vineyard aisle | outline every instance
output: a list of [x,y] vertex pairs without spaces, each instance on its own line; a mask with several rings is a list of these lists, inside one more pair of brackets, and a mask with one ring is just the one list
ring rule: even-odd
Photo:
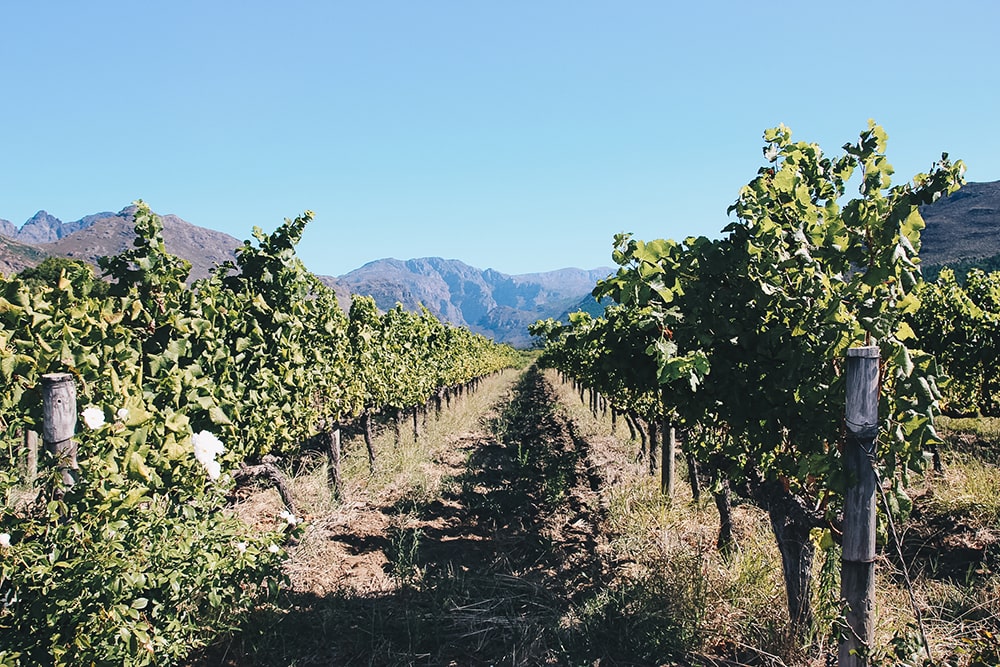
[[[287,569],[293,585],[273,609],[259,615],[250,629],[193,661],[191,665],[324,665],[333,664],[528,665],[602,654],[574,617],[577,610],[604,590],[606,541],[601,533],[600,468],[586,442],[575,438],[548,379],[535,369],[519,373],[510,371],[483,381],[478,390],[446,407],[438,419],[431,410],[417,445],[405,424],[398,436],[390,423],[377,439],[381,467],[370,477],[363,442],[348,439],[345,448],[345,499],[338,505],[327,499],[323,465],[306,466],[293,480],[293,494],[308,523],[301,543],[293,548]],[[258,491],[240,502],[240,512],[265,524],[282,508],[274,491]]]

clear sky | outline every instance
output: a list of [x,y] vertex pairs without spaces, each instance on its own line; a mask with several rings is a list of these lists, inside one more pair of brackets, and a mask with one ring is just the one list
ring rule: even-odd
[[268,230],[309,208],[316,213],[298,253],[315,273],[339,275],[377,258],[441,256],[508,273],[609,266],[612,236],[622,230],[644,238],[716,235],[727,222],[726,209],[761,164],[762,130],[784,122],[800,138],[836,154],[875,118],[889,133],[888,155],[900,182],[927,168],[944,151],[967,162],[969,181],[1000,181],[1000,3],[988,1],[711,2],[549,0],[195,1],[0,1],[0,216],[19,225],[42,208],[66,222],[143,198],[154,210],[246,239],[255,225]]

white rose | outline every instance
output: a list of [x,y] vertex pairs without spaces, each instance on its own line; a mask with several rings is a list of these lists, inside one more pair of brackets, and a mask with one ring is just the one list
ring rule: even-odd
[[88,428],[92,430],[97,430],[105,425],[104,411],[94,406],[88,406],[82,413],[83,419]]

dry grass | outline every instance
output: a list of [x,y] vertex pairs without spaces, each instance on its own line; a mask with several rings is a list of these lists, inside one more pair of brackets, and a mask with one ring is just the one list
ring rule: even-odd
[[[787,614],[779,557],[765,513],[748,504],[734,507],[735,531],[740,550],[730,558],[722,558],[714,549],[718,517],[712,505],[694,505],[681,461],[675,502],[667,503],[660,496],[657,482],[639,465],[624,465],[614,471],[607,520],[615,557],[623,563],[622,576],[641,582],[655,572],[666,580],[663,585],[685,609],[681,614],[693,625],[686,632],[692,639],[692,654],[705,661],[732,659],[760,664],[820,664],[837,650],[832,628],[839,616],[839,550],[818,551],[814,574],[814,606],[818,621],[810,647],[792,645],[786,630]],[[949,451],[944,477],[929,474],[909,491],[916,501],[915,519],[903,525],[904,541],[925,533],[945,516],[935,554],[907,552],[908,564],[915,578],[914,587],[934,659],[956,665],[989,665],[1000,629],[1000,574],[995,570],[1000,554],[1000,470],[976,455]],[[877,563],[875,660],[880,664],[903,664],[896,652],[909,653],[919,662],[919,640],[913,611],[898,561],[887,551]],[[639,444],[628,440],[627,427],[620,423],[614,437],[608,416],[595,417],[569,386],[559,386],[559,396],[582,437],[612,442],[620,461],[633,461]],[[938,576],[945,559],[957,559],[963,548],[986,558],[957,578]],[[961,423],[968,431],[976,434],[978,447],[996,448],[997,419],[978,424]]]
[[[292,589],[227,648],[193,664],[239,666],[358,664],[387,665],[642,665],[683,664],[824,665],[836,649],[832,628],[839,614],[839,552],[818,552],[813,586],[817,628],[810,646],[797,646],[789,636],[780,559],[766,515],[751,504],[736,503],[734,514],[737,551],[725,558],[714,549],[719,520],[709,494],[695,505],[681,464],[674,501],[662,498],[657,481],[634,459],[639,447],[621,421],[613,434],[609,416],[594,417],[571,389],[546,372],[557,396],[520,395],[513,374],[491,380],[476,394],[428,424],[419,443],[413,444],[407,421],[399,445],[390,426],[377,438],[378,464],[371,475],[361,439],[345,441],[343,499],[330,498],[323,457],[302,459],[291,469],[297,512],[307,518],[305,533],[287,563]],[[947,536],[971,543],[997,535],[997,467],[949,456],[945,478],[928,477],[912,490],[917,518],[905,525],[907,552],[934,657],[956,665],[988,665],[990,633],[1000,632],[1000,578],[988,565],[964,578],[945,577],[918,546],[931,545],[940,558],[953,553],[931,533],[939,517],[958,517]],[[912,612],[896,559],[885,554],[877,564],[876,664],[904,664],[894,652],[916,649]],[[274,492],[262,491],[244,499],[239,511],[264,523],[274,521],[281,504]]]
[[762,664],[779,664],[795,650],[789,646],[786,609],[779,554],[765,513],[750,504],[737,504],[734,508],[734,531],[738,549],[728,558],[717,552],[718,515],[708,493],[699,504],[694,504],[685,466],[679,465],[675,499],[668,501],[660,493],[658,477],[649,476],[647,463],[634,463],[640,443],[629,440],[628,428],[620,421],[613,433],[610,416],[595,417],[568,385],[561,385],[553,372],[548,377],[555,384],[566,416],[573,421],[581,438],[603,442],[615,454],[613,468],[608,474],[606,531],[612,536],[613,556],[621,565],[619,586],[631,588],[633,596],[639,593],[629,583],[638,583],[659,593],[659,604],[672,608],[673,617],[684,625],[685,648],[694,660],[752,660]]

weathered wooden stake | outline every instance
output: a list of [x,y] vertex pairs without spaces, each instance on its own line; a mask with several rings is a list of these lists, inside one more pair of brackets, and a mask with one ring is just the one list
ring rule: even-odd
[[36,478],[38,469],[38,447],[39,435],[37,431],[26,429],[24,431],[24,445],[26,453],[25,472],[25,477],[27,481],[32,481]]
[[875,440],[878,432],[879,351],[876,346],[848,349],[846,364],[846,418],[847,436],[843,453],[843,464],[848,486],[845,498],[841,595],[847,604],[846,615],[847,630],[839,645],[838,666],[843,667],[861,667],[869,664],[870,643],[873,637],[874,624],[873,611],[875,540],[875,503],[876,481],[873,465]]
[[656,472],[656,463],[657,427],[657,423],[655,419],[648,419],[647,423],[649,438],[649,457],[648,461],[649,465],[648,472],[650,477],[654,477]]
[[75,432],[77,418],[76,391],[73,375],[66,373],[52,373],[43,375],[41,380],[43,407],[43,441],[48,451],[55,456],[61,474],[63,487],[57,495],[74,485],[78,478],[77,449],[78,445],[72,439]]
[[701,494],[701,482],[699,472],[699,466],[694,454],[690,452],[685,453],[688,470],[688,478],[692,493],[692,501],[696,504],[700,502]]
[[362,415],[362,420],[363,434],[369,461],[369,474],[374,474],[376,463],[376,453],[374,447],[373,439],[374,435],[372,421],[372,410],[366,409]]
[[661,493],[668,499],[673,499],[675,488],[675,470],[676,436],[675,428],[669,419],[664,419],[661,426]]
[[328,468],[327,473],[328,485],[332,492],[334,498],[340,500],[342,492],[341,468],[341,433],[340,428],[333,428],[327,434],[327,442]]

